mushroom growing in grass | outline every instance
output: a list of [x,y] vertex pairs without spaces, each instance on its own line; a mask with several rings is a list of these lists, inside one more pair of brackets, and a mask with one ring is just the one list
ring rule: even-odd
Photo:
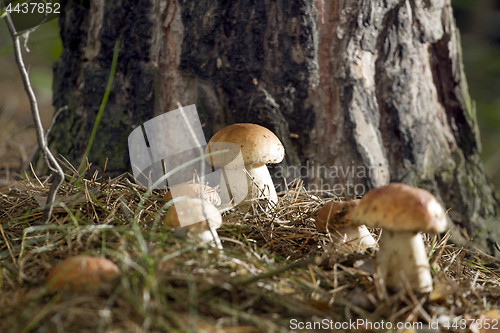
[[413,290],[419,292],[428,292],[432,291],[433,286],[429,263],[421,232],[432,233],[440,233],[446,229],[447,223],[444,209],[433,195],[425,190],[398,183],[393,183],[376,189],[367,193],[353,211],[351,218],[354,223],[363,223],[370,227],[383,228],[379,243],[379,250],[376,260],[377,266],[387,288],[400,291],[404,286],[401,275],[403,275]]
[[[274,186],[272,179],[266,165],[280,163],[283,159],[285,154],[283,145],[273,132],[259,125],[241,123],[243,124],[234,124],[226,127],[217,132],[210,140],[206,149],[206,153],[214,153],[225,149],[229,149],[229,153],[214,155],[207,157],[208,162],[214,167],[224,167],[225,172],[230,173],[229,181],[235,183],[232,191],[243,191],[247,194],[245,199],[266,198],[275,204],[279,201]],[[239,168],[242,166],[235,162],[241,151],[244,167],[252,179],[249,179]],[[233,193],[233,197],[237,195],[237,193]]]
[[108,259],[94,256],[81,255],[79,256],[71,257],[63,261],[51,270],[47,278],[46,286],[49,290],[68,289],[72,291],[83,291],[92,289],[100,286],[104,283],[109,281],[116,277],[120,274],[120,270],[117,265]]
[[[178,197],[185,196],[192,198],[201,198],[201,188],[200,184],[190,184],[184,183],[175,186],[170,190],[166,193],[165,197],[168,201],[174,197]],[[221,198],[215,189],[205,184],[204,188],[204,194],[205,200],[214,205],[217,206],[221,204]]]
[[339,234],[351,244],[359,247],[359,250],[363,251],[369,248],[376,247],[377,243],[365,225],[353,225],[351,219],[351,215],[355,207],[361,201],[358,199],[342,202],[336,201],[332,201],[324,205],[316,214],[315,222],[317,230],[321,232],[329,232],[335,234]]
[[[221,243],[216,230],[222,225],[222,218],[220,213],[216,207],[208,202],[204,202],[200,199],[196,198],[188,198],[177,201],[170,209],[167,210],[164,219],[165,225],[172,228],[184,228],[188,230],[187,235],[190,238],[197,240],[204,242],[202,243],[213,241],[215,236],[215,243],[218,248],[222,248]],[[207,220],[210,227],[207,226]]]

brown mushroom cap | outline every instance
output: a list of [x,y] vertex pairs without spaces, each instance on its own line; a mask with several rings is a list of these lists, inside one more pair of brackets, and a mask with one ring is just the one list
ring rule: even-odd
[[431,233],[438,233],[443,232],[446,228],[447,222],[444,210],[435,197],[427,191],[422,189],[399,183],[391,183],[391,184],[374,189],[369,192],[364,196],[351,215],[351,219],[354,224],[364,224],[371,227],[377,227],[384,228],[395,231],[417,231]]
[[244,165],[259,164],[273,164],[281,162],[285,154],[283,145],[273,132],[266,128],[255,124],[241,123],[227,126],[216,133],[210,140],[206,149],[206,153],[211,152],[216,152],[223,149],[229,149],[230,151],[225,158],[215,155],[211,158],[207,158],[212,166],[225,166],[236,157],[235,151],[237,146],[241,149]]
[[108,259],[94,256],[81,255],[79,256],[71,257],[63,261],[51,270],[47,278],[46,286],[52,290],[67,288],[73,291],[80,291],[98,287],[101,283],[106,282],[114,278],[120,274],[120,270],[117,265]]
[[[171,190],[166,193],[165,198],[168,199],[172,199],[172,192],[176,197],[185,196],[192,198],[201,198],[200,190],[200,184],[187,184],[185,183],[174,186]],[[219,194],[211,187],[205,184],[204,189],[204,194],[206,201],[207,201],[214,205],[221,205],[221,198]]]
[[[189,227],[195,224],[206,220],[204,215],[202,206],[203,202],[201,199],[195,198],[191,198],[189,199],[181,200],[178,202],[167,211],[164,218],[165,225],[173,228],[182,227],[179,218],[180,216],[184,225]],[[209,223],[212,228],[216,229],[220,227],[222,223],[221,215],[217,208],[208,202],[205,202],[205,208]],[[202,224],[206,226],[206,223]]]
[[327,228],[331,230],[341,228],[347,226],[351,224],[351,215],[356,205],[360,203],[360,199],[354,199],[356,200],[343,201],[333,201],[329,202],[322,207],[316,214],[315,222],[317,230],[321,232],[327,232]]

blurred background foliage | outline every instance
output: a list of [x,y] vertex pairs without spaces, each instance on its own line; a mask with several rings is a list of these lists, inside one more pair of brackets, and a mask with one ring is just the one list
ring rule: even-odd
[[[476,102],[478,119],[482,140],[482,156],[488,176],[498,186],[500,182],[500,0],[452,0],[457,24],[461,32],[464,64],[471,96]],[[8,184],[8,181],[28,163],[36,148],[36,139],[28,101],[14,59],[12,44],[5,22],[0,22],[0,188]],[[39,104],[44,127],[48,128],[53,114],[52,99],[52,64],[63,51],[56,19],[43,25],[29,37],[28,45],[30,52],[25,54],[25,59]]]
[[500,185],[500,0],[452,0],[456,21],[461,33],[464,66],[471,96],[476,101],[477,115],[481,134],[483,151],[482,155],[487,175],[494,181],[496,185]]

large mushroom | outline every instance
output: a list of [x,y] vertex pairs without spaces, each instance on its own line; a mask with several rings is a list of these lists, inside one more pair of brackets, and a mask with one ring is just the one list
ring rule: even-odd
[[377,255],[376,262],[385,284],[389,289],[398,290],[402,289],[404,285],[401,275],[406,279],[413,290],[419,292],[431,292],[433,287],[430,267],[421,232],[432,233],[439,233],[445,231],[447,224],[446,215],[441,205],[433,195],[425,190],[398,183],[393,183],[376,189],[367,193],[356,207],[351,216],[352,221],[359,224],[363,223],[370,227],[383,228],[379,243],[379,251]]
[[[266,165],[280,163],[285,155],[284,148],[282,144],[275,134],[266,128],[255,124],[240,123],[231,125],[224,128],[219,131],[212,137],[207,146],[206,153],[214,153],[228,148],[229,153],[209,156],[207,160],[214,167],[223,167],[226,173],[229,173],[229,181],[231,186],[232,192],[242,192],[247,193],[245,199],[266,198],[271,202],[277,203],[278,199],[272,179]],[[241,165],[237,161],[238,156],[242,157],[244,167],[252,179],[249,179],[242,171]],[[233,193],[234,198],[239,193]]]
[[337,233],[342,236],[342,240],[345,240],[359,248],[359,250],[363,251],[369,248],[376,247],[377,243],[365,225],[353,225],[351,219],[351,215],[355,207],[361,201],[358,199],[343,202],[337,201],[332,201],[326,204],[316,213],[315,220],[316,227],[318,231],[323,232]]
[[[221,215],[217,208],[211,204],[198,198],[187,198],[177,202],[169,209],[167,211],[164,218],[165,225],[172,228],[183,228],[187,229],[187,236],[196,240],[202,241],[203,243],[213,241],[215,236],[216,247],[221,248],[221,243],[216,230],[222,225],[222,220]],[[207,220],[209,226],[207,226]]]

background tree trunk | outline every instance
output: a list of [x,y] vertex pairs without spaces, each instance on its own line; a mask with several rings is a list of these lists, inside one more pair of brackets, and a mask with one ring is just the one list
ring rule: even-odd
[[237,122],[258,123],[273,130],[284,143],[287,156],[282,166],[274,169],[276,176],[284,175],[288,180],[300,175],[306,178],[308,189],[332,189],[335,184],[343,184],[352,195],[355,189],[357,194],[392,181],[399,181],[427,189],[436,195],[450,211],[449,215],[453,221],[453,240],[461,245],[464,241],[456,226],[463,227],[480,247],[494,253],[494,240],[500,238],[498,224],[492,222],[498,214],[498,202],[484,175],[482,163],[479,158],[480,144],[474,105],[469,96],[462,65],[459,37],[453,18],[450,0],[346,0],[342,1],[284,0],[225,1],[209,0],[145,0],[123,1],[90,1],[88,8],[78,5],[61,15],[61,31],[64,48],[62,56],[54,66],[54,104],[56,109],[67,104],[70,110],[59,117],[50,138],[51,148],[78,165],[84,152],[107,83],[115,38],[120,40],[119,65],[111,94],[89,160],[101,168],[108,156],[107,175],[117,174],[130,169],[127,147],[127,137],[131,130],[155,116],[177,108],[177,100],[184,105],[196,104],[207,138],[226,125]]

